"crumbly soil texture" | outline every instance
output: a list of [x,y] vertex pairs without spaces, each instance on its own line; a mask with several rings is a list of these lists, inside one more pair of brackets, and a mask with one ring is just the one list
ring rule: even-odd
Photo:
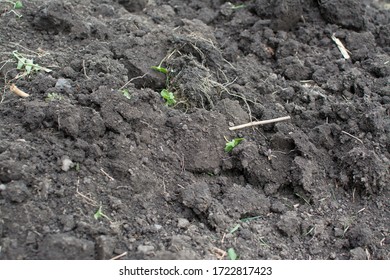
[[[22,1],[24,7],[17,9],[7,1],[0,2],[0,259],[223,259],[231,258],[227,252],[231,247],[240,259],[390,259],[390,170],[390,9],[387,1],[349,0],[262,0],[242,1],[136,0],[83,0],[49,1]],[[234,130],[228,127],[290,115],[291,120]],[[236,138],[245,138],[229,152],[225,151],[226,143]],[[164,89],[172,94],[164,99],[160,93]],[[21,98],[19,90],[29,95]]]

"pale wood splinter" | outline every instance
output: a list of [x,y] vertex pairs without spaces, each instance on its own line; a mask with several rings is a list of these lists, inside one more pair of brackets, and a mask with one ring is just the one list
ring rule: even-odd
[[231,130],[235,130],[244,128],[253,126],[262,125],[279,122],[291,119],[291,117],[289,116],[284,116],[286,117],[281,117],[273,119],[266,120],[253,122],[248,123],[236,126],[230,127],[228,128]]

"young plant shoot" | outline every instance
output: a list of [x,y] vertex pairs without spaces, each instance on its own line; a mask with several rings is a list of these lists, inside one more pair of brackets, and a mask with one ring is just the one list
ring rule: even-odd
[[166,102],[164,103],[168,106],[172,106],[176,104],[176,102],[175,97],[173,93],[166,89],[163,89],[160,94],[164,98]]
[[229,141],[228,140],[225,146],[225,152],[230,152],[239,144],[245,139],[243,138],[234,138],[233,140]]
[[164,74],[168,74],[168,69],[160,66],[153,66],[151,67],[154,71],[155,70]]

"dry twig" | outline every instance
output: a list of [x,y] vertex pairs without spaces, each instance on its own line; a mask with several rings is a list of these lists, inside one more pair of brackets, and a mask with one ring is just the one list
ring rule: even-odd
[[354,136],[349,133],[345,131],[340,131],[343,133],[353,138],[358,141],[362,144],[364,144],[363,141],[355,136]]
[[129,252],[125,252],[121,254],[110,259],[111,260],[116,260],[121,258],[127,255],[128,253]]
[[104,168],[101,168],[100,171],[108,178],[112,181],[116,180],[107,173],[102,169]]
[[279,122],[291,119],[291,117],[290,116],[287,116],[283,117],[272,119],[260,121],[252,122],[236,126],[232,127],[229,127],[230,130],[235,130],[244,128],[258,125],[262,125],[267,124]]

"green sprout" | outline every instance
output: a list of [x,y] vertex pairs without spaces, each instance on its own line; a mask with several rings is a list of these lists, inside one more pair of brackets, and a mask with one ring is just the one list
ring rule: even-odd
[[153,66],[151,67],[152,69],[162,73],[164,74],[168,74],[169,70],[167,68],[161,67],[161,65],[157,66]]
[[[165,105],[170,106],[172,106],[176,104],[176,102],[175,97],[173,93],[167,89],[164,89],[160,92],[161,96],[166,100]],[[168,88],[169,82],[169,75],[168,77],[169,70],[166,68],[161,66],[164,60],[160,62],[161,63],[157,66],[151,66],[152,69],[157,71],[166,75],[166,85]]]
[[227,142],[225,146],[225,152],[230,152],[239,144],[245,139],[243,138],[234,138],[233,140],[229,141],[225,138]]
[[80,170],[80,164],[78,163],[76,163],[74,167],[77,172],[81,171]]
[[21,1],[15,1],[7,0],[3,0],[5,1],[0,1],[1,2],[8,3],[14,6],[12,8],[9,12],[10,14],[11,12],[14,13],[17,17],[21,18],[23,16],[14,10],[22,9],[23,7],[23,5]]
[[160,94],[161,94],[161,96],[166,100],[165,105],[170,106],[175,105],[176,103],[175,97],[173,93],[170,91],[166,89],[163,89]]
[[238,258],[238,256],[235,251],[234,248],[229,248],[227,252],[228,254],[229,259],[232,260],[237,260]]
[[232,234],[238,230],[241,226],[238,224],[233,228],[231,229],[229,233]]
[[102,206],[101,205],[94,215],[94,217],[97,221],[100,218],[104,217],[105,218],[111,222],[110,218],[106,215],[104,214],[102,210]]
[[58,101],[63,99],[63,97],[59,94],[52,92],[54,93],[48,93],[46,99],[45,97],[45,101],[50,102],[58,100]]
[[128,99],[131,99],[131,96],[128,89],[123,89],[119,91],[121,92],[121,94]]
[[241,4],[237,5],[232,5],[231,9],[236,10],[241,9],[246,7],[246,5],[244,4]]
[[49,72],[53,71],[49,69],[33,63],[33,59],[29,59],[24,56],[16,51],[16,50],[12,52],[12,53],[14,57],[17,61],[17,69],[25,71],[27,75],[29,75],[34,71],[41,71]]

